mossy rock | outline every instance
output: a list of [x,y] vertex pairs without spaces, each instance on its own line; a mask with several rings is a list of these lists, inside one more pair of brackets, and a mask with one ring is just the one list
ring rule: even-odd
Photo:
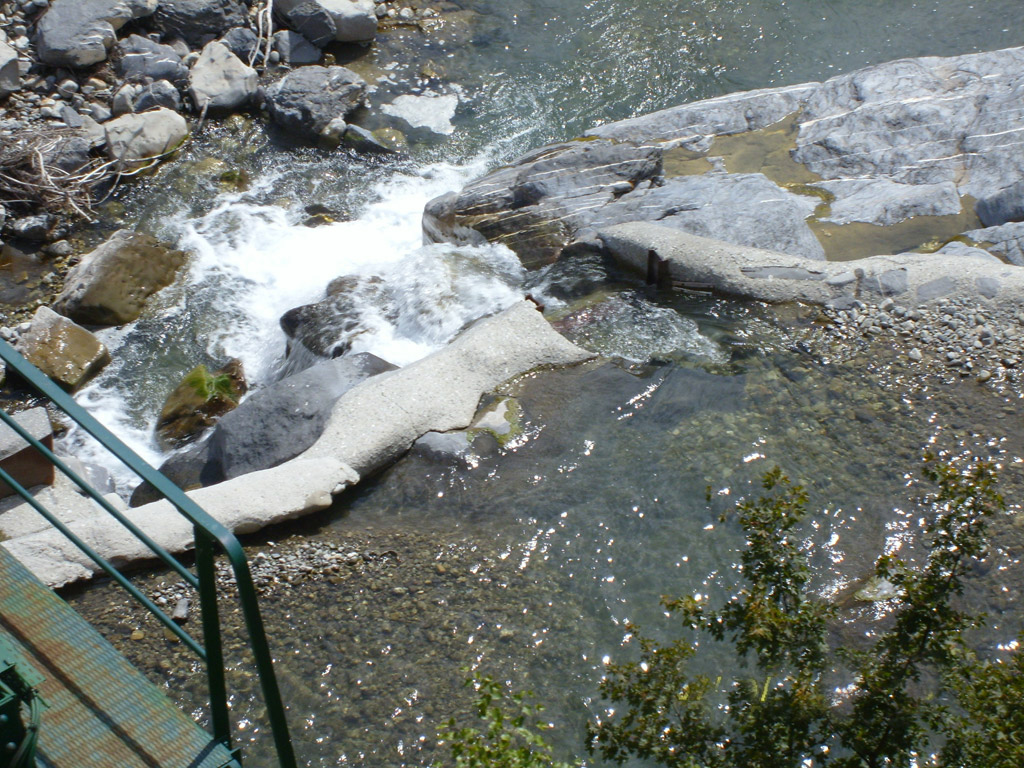
[[248,389],[241,360],[233,359],[212,374],[205,365],[200,365],[191,370],[171,393],[165,402],[156,426],[158,440],[165,449],[177,448],[193,441],[206,429],[213,425],[222,416],[236,407],[241,397]]

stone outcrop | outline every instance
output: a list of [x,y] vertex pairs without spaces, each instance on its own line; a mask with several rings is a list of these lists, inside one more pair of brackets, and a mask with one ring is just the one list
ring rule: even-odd
[[244,63],[224,44],[214,41],[205,46],[189,75],[189,90],[193,103],[198,110],[207,111],[212,115],[226,114],[246,106],[251,102],[257,91],[257,72]]
[[95,250],[83,256],[81,260],[69,273],[65,281],[65,287],[54,303],[54,309],[79,323],[102,326],[121,325],[133,321],[139,317],[147,299],[154,293],[171,284],[186,259],[186,253],[168,247],[150,235],[120,230]]
[[[817,83],[732,94],[598,127],[579,141],[543,147],[426,206],[424,235],[431,241],[478,242],[484,239],[506,243],[529,267],[551,262],[568,243],[590,241],[598,230],[628,222],[648,221],[694,234],[817,260],[842,248],[844,243],[859,240],[857,256],[891,253],[929,244],[933,249],[960,235],[1024,220],[1024,71],[1024,48],[945,58],[907,59],[874,66]],[[1018,238],[1012,237],[994,253],[1016,253]],[[889,229],[845,233],[844,227],[865,225]]]
[[40,19],[37,26],[38,37],[37,44],[38,54],[41,61],[52,66],[81,68],[104,61],[116,38],[114,33],[129,21],[152,15],[157,8],[159,0],[53,0],[49,8]]
[[104,124],[106,140],[106,151],[109,158],[115,161],[123,168],[132,168],[150,162],[155,158],[179,146],[189,134],[188,122],[181,115],[166,108],[159,108],[149,112],[123,115]]
[[330,67],[310,66],[293,71],[264,90],[269,113],[274,122],[284,130],[306,140],[317,141],[330,122],[338,118],[343,119],[362,104],[366,88],[366,82],[355,73],[345,67],[335,66]]
[[16,346],[20,353],[42,372],[68,391],[75,391],[101,370],[110,360],[109,351],[92,333],[46,307],[40,307],[36,312],[27,330],[19,336]]

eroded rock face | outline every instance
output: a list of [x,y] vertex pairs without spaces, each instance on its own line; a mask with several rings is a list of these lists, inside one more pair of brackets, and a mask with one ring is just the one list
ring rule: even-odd
[[77,68],[87,67],[105,60],[116,38],[115,31],[131,20],[150,16],[157,8],[159,0],[53,0],[45,14],[40,19],[37,26],[37,50],[40,60],[49,65]]
[[[886,63],[816,83],[733,94],[595,128],[586,135],[590,141],[547,146],[468,185],[463,191],[432,200],[425,209],[424,230],[427,240],[463,242],[500,241],[511,247],[528,267],[547,263],[569,243],[589,241],[597,229],[634,221],[645,221],[733,243],[821,259],[831,231],[818,225],[890,227],[926,217],[948,217],[936,246],[965,231],[1006,226],[1024,219],[1024,95],[1024,47],[948,58],[919,58]],[[891,253],[909,246],[871,242],[872,253]],[[998,253],[1016,253],[1016,237],[1009,237]]]
[[92,252],[85,255],[67,276],[64,289],[55,301],[54,309],[78,322],[91,325],[121,325],[138,319],[147,299],[154,293],[170,284],[186,259],[186,253],[168,247],[149,235],[121,230]]
[[73,392],[78,389],[99,372],[111,360],[108,350],[93,334],[66,318],[45,307],[40,307],[36,312],[27,331],[20,335],[16,347],[26,359],[66,390]]
[[331,121],[337,118],[344,118],[362,104],[366,88],[366,82],[355,73],[345,67],[335,66],[329,67],[309,66],[293,71],[266,89],[267,106],[271,117],[277,125],[300,138],[316,141]]

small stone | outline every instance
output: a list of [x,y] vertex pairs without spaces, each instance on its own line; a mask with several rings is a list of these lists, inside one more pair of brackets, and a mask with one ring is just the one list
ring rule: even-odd
[[986,369],[980,370],[977,376],[977,380],[981,383],[986,382],[992,378],[992,372]]
[[914,348],[909,351],[908,356],[910,359],[916,362],[920,362],[923,358],[922,352],[918,348]]
[[136,641],[140,641],[145,638],[145,634],[140,630],[137,629],[132,632],[130,636],[131,640]]

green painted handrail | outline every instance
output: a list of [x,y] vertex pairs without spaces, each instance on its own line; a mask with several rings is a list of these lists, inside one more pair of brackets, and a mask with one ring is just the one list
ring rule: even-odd
[[206,662],[213,736],[230,748],[230,730],[213,557],[217,548],[226,556],[232,567],[243,615],[265,702],[279,764],[283,768],[295,768],[296,763],[281,697],[249,567],[240,543],[232,532],[206,512],[169,480],[143,460],[6,342],[0,339],[0,356],[13,372],[39,393],[52,402],[138,476],[162,494],[194,527],[197,577],[140,530],[57,457],[4,412],[0,418],[142,541],[160,559],[180,574],[199,591],[204,646],[200,646],[104,559],[40,504],[4,470],[0,469],[0,477],[101,568],[138,600]]

